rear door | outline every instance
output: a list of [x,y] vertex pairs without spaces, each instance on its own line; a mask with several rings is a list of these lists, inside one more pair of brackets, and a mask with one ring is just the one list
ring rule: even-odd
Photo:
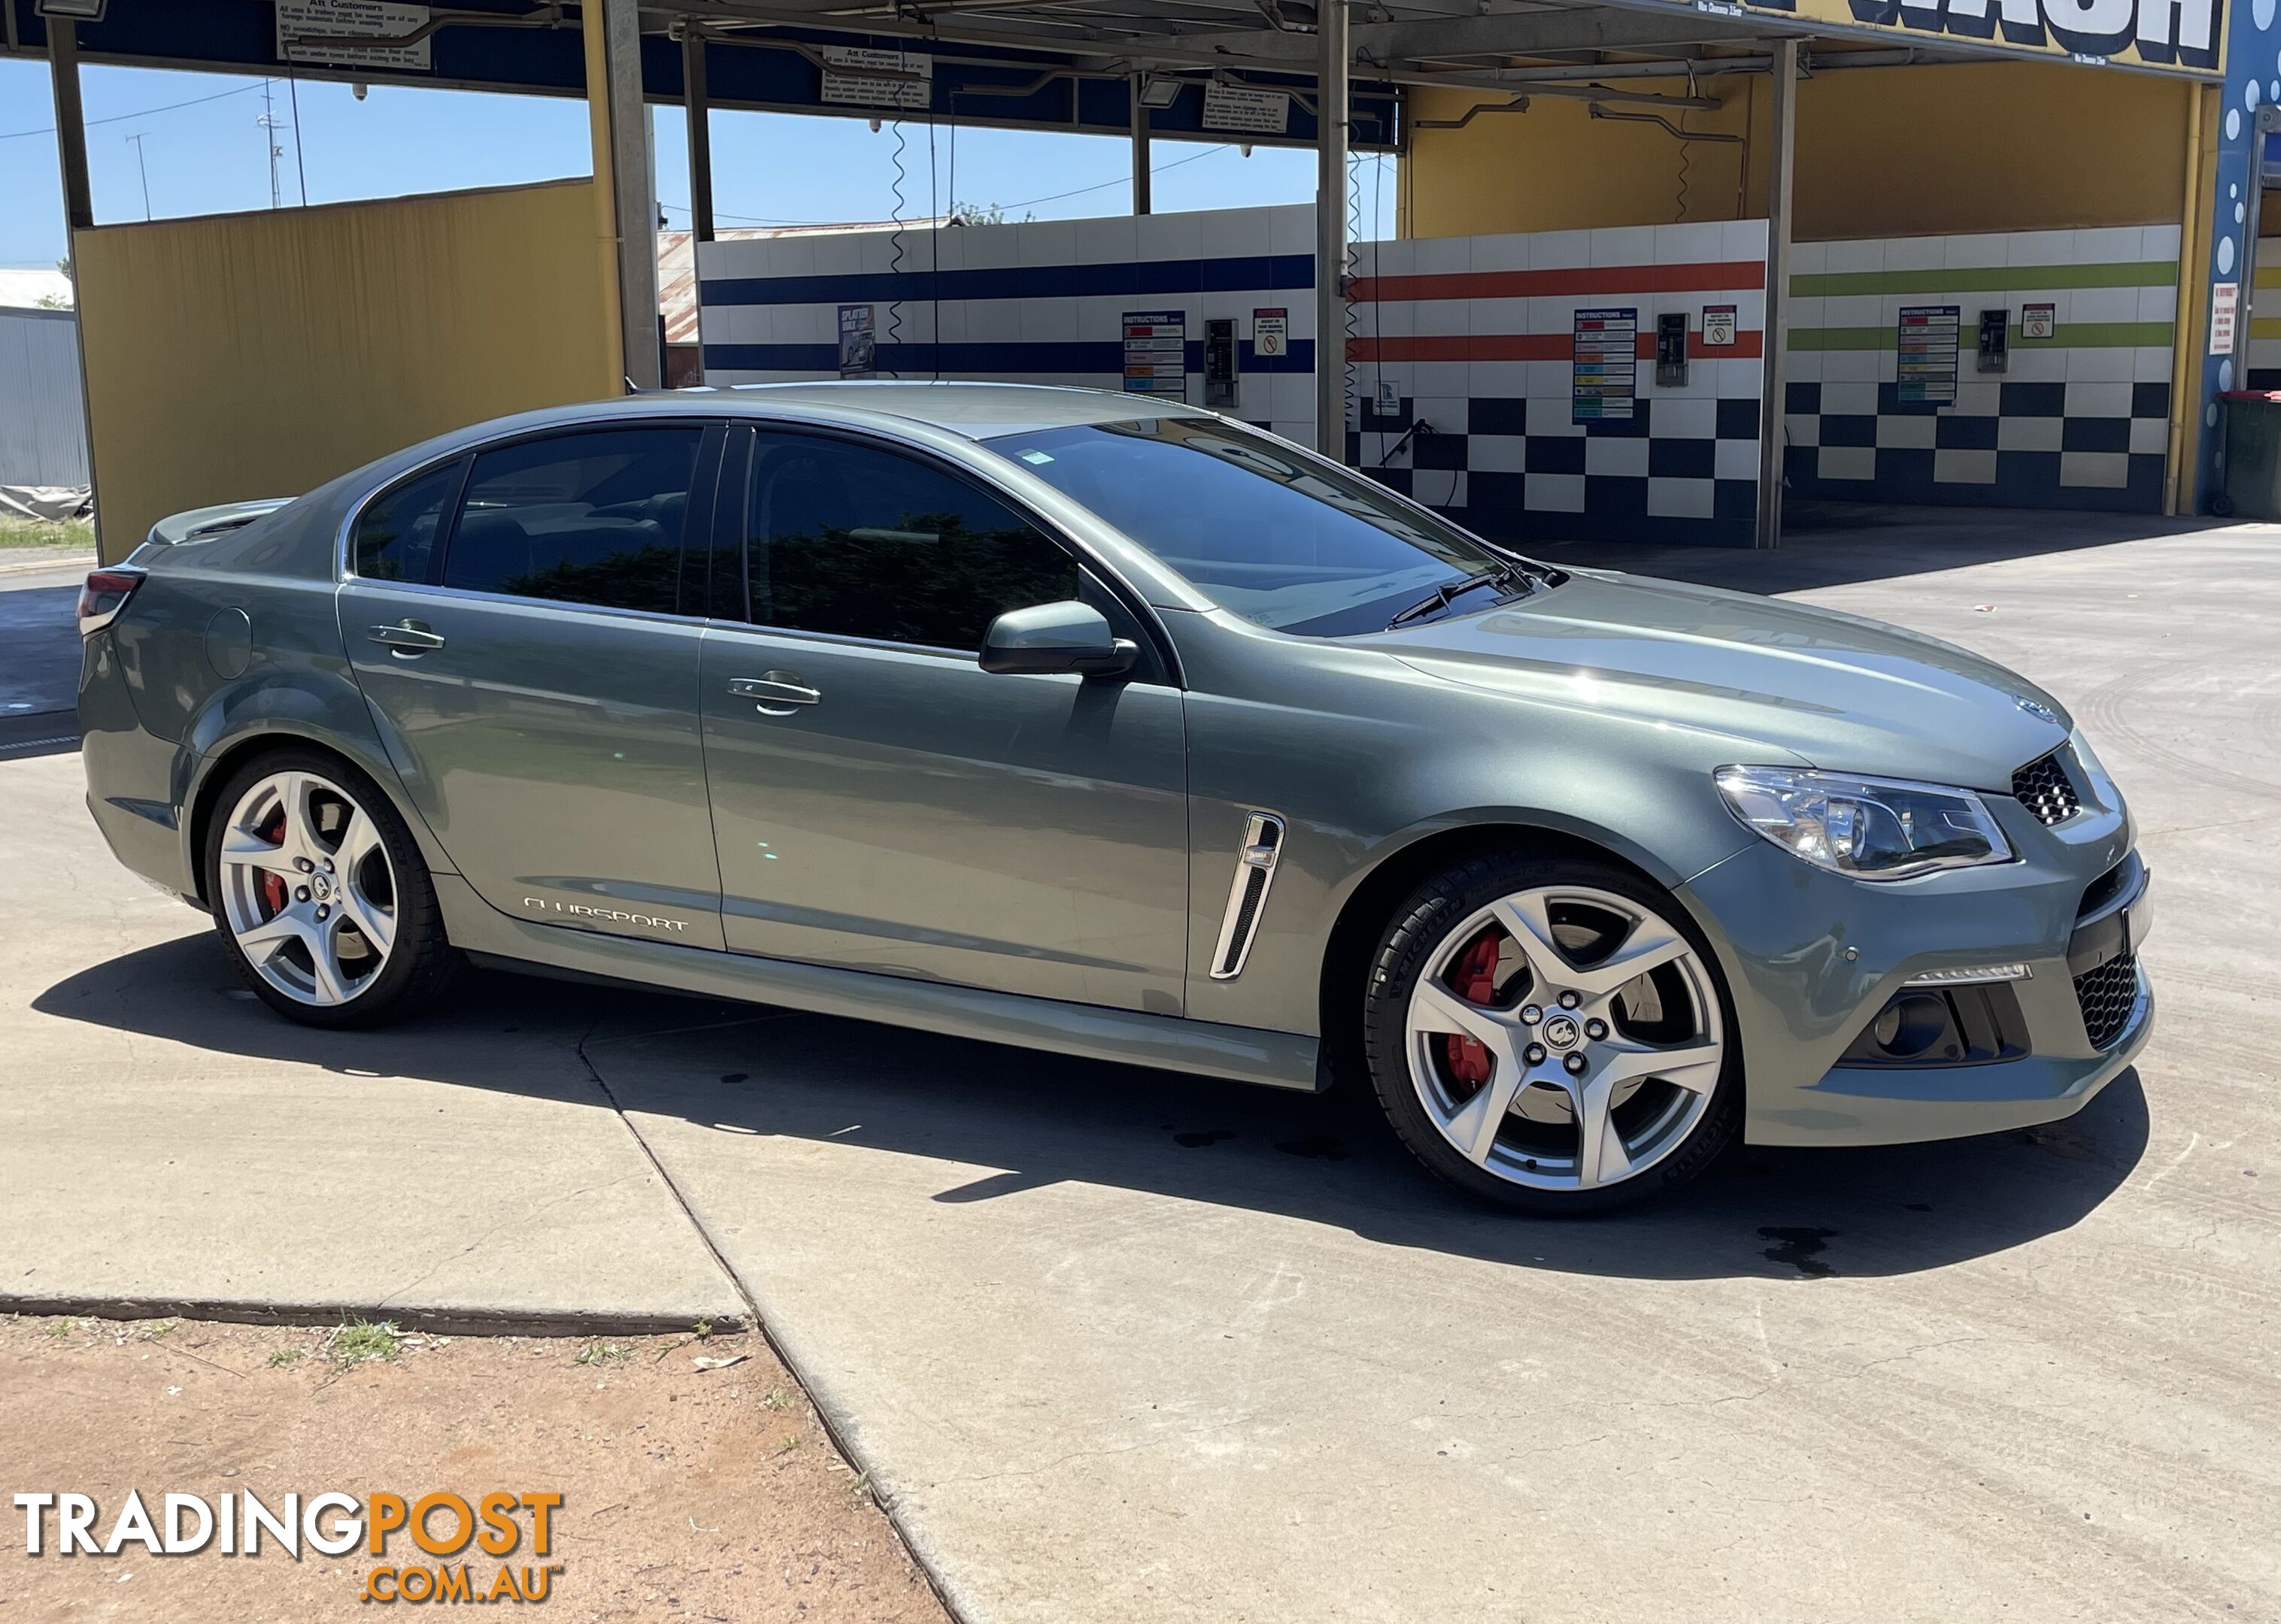
[[500,911],[552,925],[719,949],[719,896],[698,712],[706,545],[723,428],[684,419],[659,423],[616,422],[520,438],[410,477],[366,506],[352,534],[352,573],[340,594],[343,639],[408,795],[468,883]]
[[[963,473],[909,450],[862,437],[763,430],[733,446],[723,482],[723,521],[743,544],[746,581],[724,601],[705,642],[703,708],[728,947],[735,951],[1059,999],[1179,1014],[1185,975],[1187,863],[1183,700],[1134,613],[1062,542]],[[1085,596],[1150,651],[1131,681],[983,673],[975,658],[988,622],[1003,610]]]

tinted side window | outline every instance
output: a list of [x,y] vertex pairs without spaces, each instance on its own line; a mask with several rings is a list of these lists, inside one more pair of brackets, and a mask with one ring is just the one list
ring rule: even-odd
[[749,496],[747,564],[754,619],[758,624],[937,647],[977,650],[991,620],[1005,610],[1079,596],[1079,569],[1073,556],[1009,508],[960,480],[900,454],[842,441],[765,434],[757,436]]
[[371,580],[426,581],[437,530],[464,470],[464,462],[456,462],[442,469],[432,471],[384,492],[365,506],[356,531],[354,568],[359,576]]
[[443,582],[460,589],[662,612],[675,612],[684,515],[702,427],[596,430],[547,437],[482,453],[475,461],[447,553]]

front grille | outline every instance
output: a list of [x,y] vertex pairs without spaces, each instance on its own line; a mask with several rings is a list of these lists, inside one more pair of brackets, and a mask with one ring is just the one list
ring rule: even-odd
[[2120,1035],[2130,1017],[2137,995],[2137,969],[2134,953],[2124,952],[2073,979],[2088,1039],[2095,1048],[2106,1049]]
[[2012,777],[2012,793],[2045,825],[2057,825],[2077,814],[2081,804],[2073,783],[2061,766],[2059,751],[2054,751],[2017,770]]

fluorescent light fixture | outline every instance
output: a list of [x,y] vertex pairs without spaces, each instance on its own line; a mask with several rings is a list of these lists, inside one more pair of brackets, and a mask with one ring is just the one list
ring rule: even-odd
[[2026,963],[2014,962],[1929,971],[1913,977],[1904,985],[1910,987],[1933,987],[1952,985],[2016,981],[2031,978],[2031,970]]
[[35,11],[38,15],[55,19],[98,22],[103,20],[108,0],[36,0]]
[[1168,108],[1176,102],[1183,88],[1183,82],[1179,79],[1155,76],[1145,81],[1141,93],[1141,103],[1146,107],[1157,110]]

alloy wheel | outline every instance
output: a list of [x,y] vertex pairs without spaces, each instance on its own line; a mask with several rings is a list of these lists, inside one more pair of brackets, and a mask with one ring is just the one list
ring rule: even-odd
[[1411,1081],[1434,1128],[1463,1157],[1496,1177],[1530,1189],[1573,1191],[1604,1188],[1637,1177],[1682,1145],[1710,1107],[1726,1056],[1719,1004],[1709,968],[1686,937],[1648,905],[1589,885],[1550,885],[1512,893],[1477,911],[1441,938],[1411,992],[1405,1020],[1405,1051]]
[[298,1003],[321,1007],[343,1005],[371,985],[387,964],[398,927],[396,878],[376,823],[346,790],[318,774],[294,769],[261,777],[241,795],[222,832],[219,858],[220,900],[228,927],[247,961],[267,985]]

